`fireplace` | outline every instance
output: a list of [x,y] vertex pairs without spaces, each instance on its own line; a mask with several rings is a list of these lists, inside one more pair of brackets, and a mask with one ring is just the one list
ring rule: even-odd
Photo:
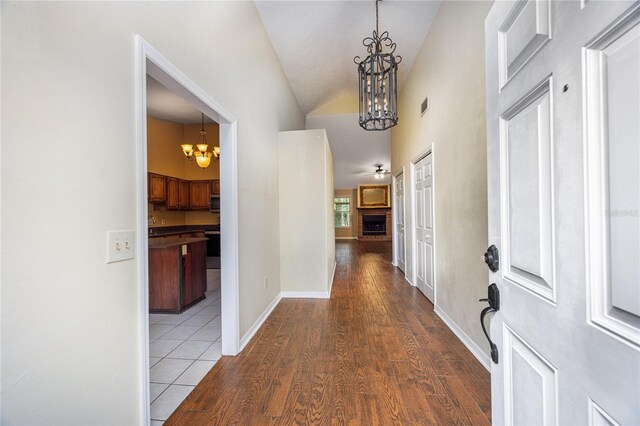
[[379,215],[363,215],[363,235],[386,235],[386,214]]
[[391,208],[358,208],[358,240],[375,241],[391,241],[391,229],[392,225],[391,220]]

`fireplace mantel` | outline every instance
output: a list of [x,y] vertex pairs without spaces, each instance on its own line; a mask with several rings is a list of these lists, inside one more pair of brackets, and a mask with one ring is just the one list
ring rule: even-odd
[[[378,208],[358,208],[358,239],[366,241],[368,240],[379,241],[391,241],[391,207],[382,207]],[[363,228],[364,216],[377,216],[380,215],[384,215],[386,219],[385,223],[386,225],[386,231],[384,235],[364,235]]]

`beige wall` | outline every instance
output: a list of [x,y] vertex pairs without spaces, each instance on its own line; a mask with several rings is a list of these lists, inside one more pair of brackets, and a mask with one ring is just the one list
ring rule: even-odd
[[346,90],[341,92],[334,98],[307,114],[307,117],[312,116],[325,115],[348,114],[359,113],[358,95],[358,91]]
[[[205,169],[198,167],[194,159],[189,159],[182,154],[180,144],[188,142],[194,144],[198,142],[201,125],[197,124],[182,124],[147,116],[147,161],[148,171],[177,178],[192,180],[219,179],[219,163],[212,160],[209,166]],[[148,204],[149,215],[153,215],[156,219],[156,223],[149,222],[150,227],[174,226],[183,225],[206,225],[219,223],[219,214],[206,211],[179,211],[169,210],[163,205]],[[205,125],[209,147],[219,146],[219,126],[215,123]]]
[[335,189],[334,193],[336,197],[344,197],[346,196],[350,197],[351,223],[351,227],[347,228],[335,228],[335,235],[336,239],[341,238],[357,238],[358,234],[358,226],[357,203],[357,189]]
[[[480,328],[478,299],[486,296],[488,274],[486,266],[479,260],[487,245],[486,152],[484,41],[484,20],[492,2],[457,1],[442,3],[399,98],[399,125],[392,129],[392,172],[397,172],[405,168],[406,207],[407,275],[412,277],[412,239],[410,173],[410,163],[432,143],[434,147],[434,164],[436,272],[436,304],[484,351],[488,346]],[[420,104],[428,93],[430,106],[424,117],[420,117]]]
[[299,131],[281,132],[279,140],[279,174],[280,244],[281,253],[280,260],[282,291],[294,292],[329,292],[335,259],[335,239],[333,221],[333,160],[324,129]]
[[[2,424],[139,424],[138,319],[138,296],[136,260],[105,264],[106,231],[136,228],[135,57],[134,34],[140,34],[238,120],[239,294],[240,337],[244,334],[280,291],[277,148],[279,131],[304,128],[304,119],[253,2],[1,2],[2,119],[1,196],[1,290]],[[25,157],[26,149],[36,140],[38,153]],[[268,289],[262,288],[265,275],[271,281]]]

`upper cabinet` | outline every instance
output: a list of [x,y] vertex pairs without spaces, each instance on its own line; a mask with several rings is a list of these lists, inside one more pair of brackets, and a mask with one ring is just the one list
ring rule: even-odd
[[218,179],[214,179],[216,180],[212,180],[211,187],[212,194],[219,195],[220,193],[220,180]]
[[212,189],[211,181],[206,180],[204,181],[190,181],[189,184],[190,189],[189,193],[190,203],[190,210],[208,210],[210,203],[210,197]]
[[175,210],[179,209],[180,205],[179,200],[179,180],[175,178],[171,177],[167,177],[166,180],[167,189],[166,198],[166,208],[169,210]]
[[179,180],[179,209],[184,210],[189,210],[189,181],[183,180]]
[[149,173],[148,178],[148,194],[149,202],[154,203],[164,203],[166,200],[166,178],[165,176]]
[[210,206],[210,201],[211,195],[219,195],[220,191],[220,182],[218,179],[214,180],[198,180],[190,181],[168,176],[158,175],[160,174],[148,173],[148,198],[150,203],[165,205],[167,210],[208,210]]

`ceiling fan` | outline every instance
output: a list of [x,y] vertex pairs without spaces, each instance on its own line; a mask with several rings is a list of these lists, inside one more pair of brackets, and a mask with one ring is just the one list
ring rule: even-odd
[[390,174],[391,173],[387,170],[382,169],[382,165],[380,164],[375,164],[376,168],[374,176],[376,179],[380,180],[384,179],[386,175]]

